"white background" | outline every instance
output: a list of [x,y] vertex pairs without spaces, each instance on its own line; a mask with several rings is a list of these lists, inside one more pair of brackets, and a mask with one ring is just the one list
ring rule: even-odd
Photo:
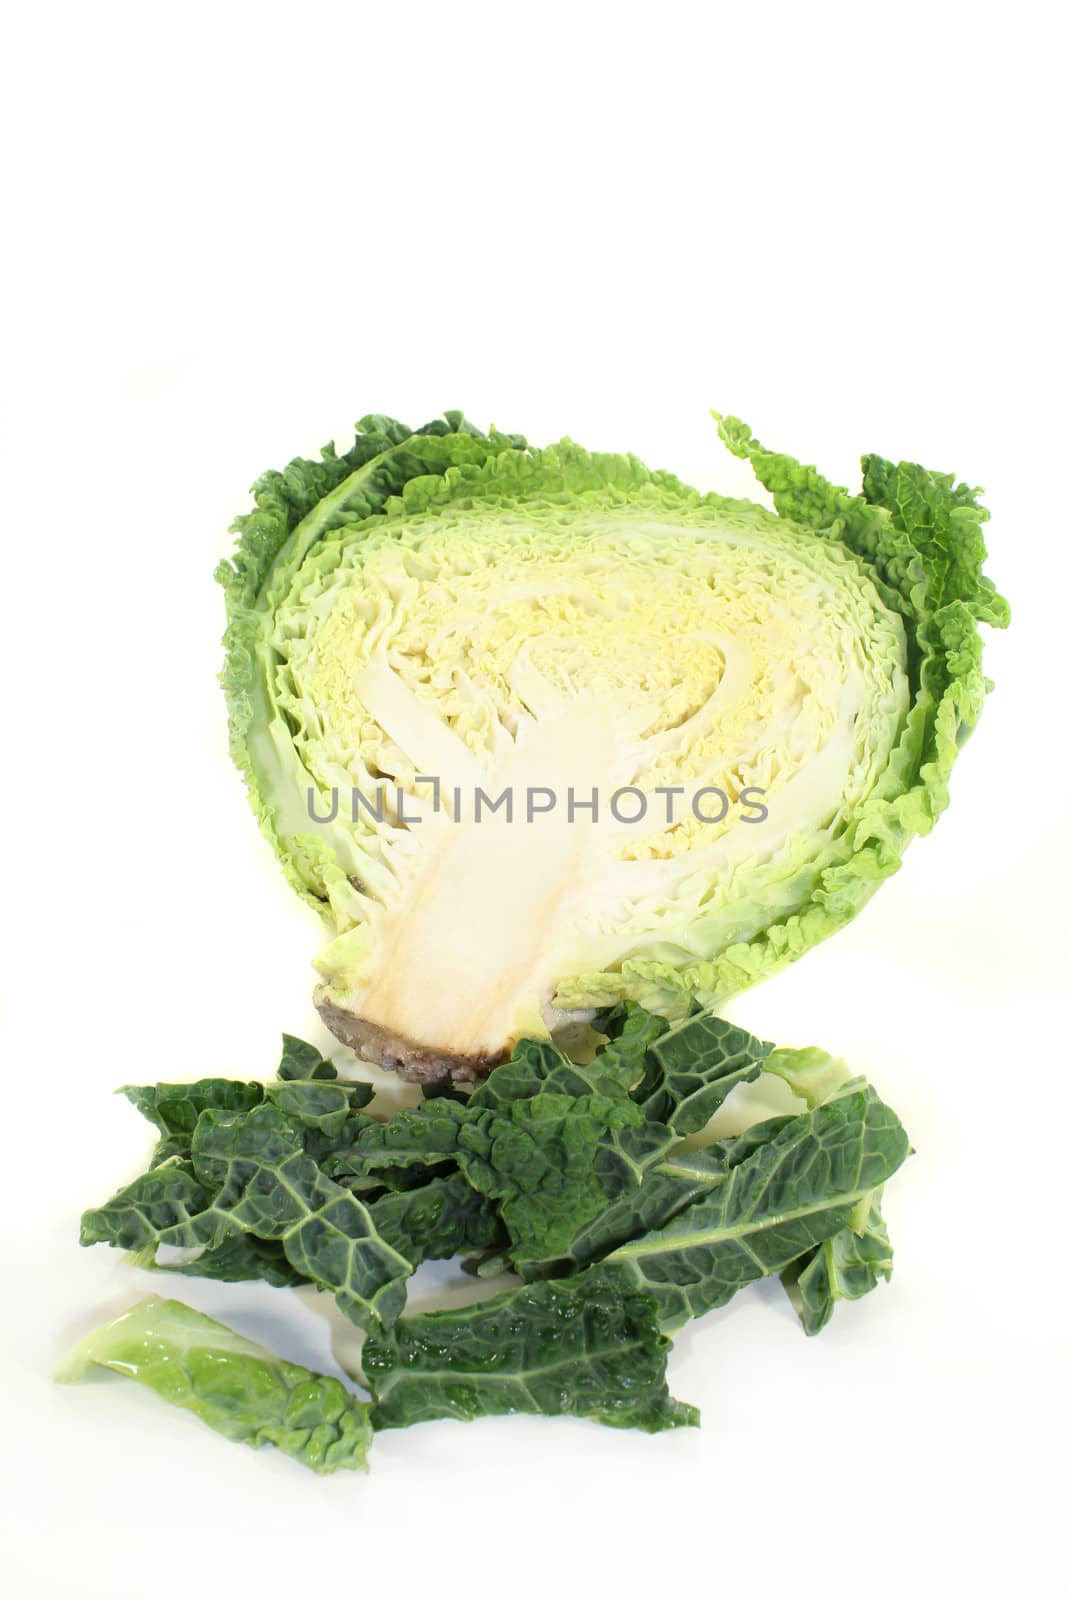
[[[204,1595],[725,1592],[740,1594],[1054,1593],[1062,1499],[1063,979],[1063,359],[1057,56],[1037,5],[388,5],[26,5],[8,23],[0,113],[8,181],[4,212],[4,908],[3,1514],[11,1519],[9,1594],[97,1600]],[[431,1426],[376,1441],[371,1476],[319,1481],[279,1457],[240,1450],[118,1378],[57,1390],[46,1375],[71,1340],[157,1283],[76,1240],[77,1214],[138,1168],[148,1145],[136,1113],[108,1092],[126,1080],[269,1072],[282,1028],[324,1041],[309,1003],[318,927],[282,883],[229,765],[217,673],[223,603],[210,575],[253,477],[383,409],[416,424],[450,405],[544,443],[566,432],[592,448],[629,449],[701,486],[746,493],[747,469],[719,448],[706,411],[711,404],[749,418],[761,437],[855,486],[862,450],[916,459],[986,485],[992,574],[1015,605],[1013,629],[988,643],[996,693],[956,772],[951,811],[852,927],[731,1008],[734,1018],[781,1043],[821,1042],[867,1073],[904,1118],[917,1151],[887,1197],[898,1265],[893,1281],[806,1341],[777,1288],[751,1291],[677,1340],[672,1387],[703,1407],[703,1431],[651,1438],[532,1418]],[[331,1365],[329,1307],[314,1297],[182,1280],[181,1294],[292,1356]]]

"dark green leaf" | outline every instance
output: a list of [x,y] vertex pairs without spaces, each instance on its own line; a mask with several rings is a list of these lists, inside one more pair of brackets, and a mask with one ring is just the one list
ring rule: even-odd
[[320,1289],[333,1293],[340,1309],[354,1322],[364,1328],[390,1324],[402,1311],[406,1297],[406,1281],[413,1269],[413,1262],[391,1246],[378,1232],[367,1207],[343,1189],[325,1198],[317,1186],[309,1199],[305,1217],[288,1228],[282,1237],[287,1258],[298,1272],[315,1282]]
[[485,1123],[485,1114],[479,1115],[461,1101],[442,1098],[396,1113],[385,1123],[367,1119],[351,1144],[326,1158],[330,1175],[339,1178],[376,1177],[380,1172],[411,1166],[423,1169],[454,1159],[462,1136],[469,1140],[478,1140],[478,1129]]
[[698,1422],[698,1412],[668,1395],[665,1374],[669,1343],[658,1330],[654,1303],[628,1286],[622,1276],[600,1268],[566,1281],[542,1283],[510,1290],[474,1306],[400,1319],[387,1335],[369,1337],[363,1348],[363,1368],[377,1401],[371,1415],[377,1429],[443,1418],[463,1420],[514,1412],[584,1416],[610,1426],[639,1428],[652,1432]]
[[[777,1119],[774,1137],[755,1146],[749,1156],[724,1172],[716,1170],[715,1157],[701,1151],[686,1163],[694,1174],[704,1162],[710,1166],[708,1190],[677,1212],[666,1225],[617,1248],[606,1260],[624,1267],[637,1287],[657,1298],[662,1326],[671,1332],[687,1320],[725,1303],[740,1287],[767,1274],[777,1272],[850,1223],[855,1207],[901,1165],[909,1150],[907,1137],[897,1118],[869,1088],[861,1088],[799,1117]],[[665,1165],[683,1171],[679,1157]]]
[[663,1155],[662,1149],[653,1151],[639,1186],[627,1189],[589,1222],[576,1231],[565,1253],[553,1261],[524,1261],[518,1270],[524,1279],[535,1279],[569,1273],[607,1256],[617,1247],[660,1227],[697,1196],[706,1195],[710,1187],[723,1180],[732,1167],[745,1160],[791,1119],[783,1118],[766,1121],[741,1135],[723,1140],[686,1156]]
[[304,1080],[335,1080],[338,1076],[337,1071],[317,1048],[293,1036],[282,1033],[283,1051],[275,1076],[281,1081]]
[[186,1134],[170,1134],[159,1140],[154,1149],[149,1164],[150,1170],[165,1164],[175,1159],[188,1160],[191,1148],[191,1136]]
[[488,1149],[481,1153],[461,1148],[456,1155],[461,1169],[474,1187],[497,1201],[512,1242],[511,1257],[517,1263],[554,1259],[566,1253],[577,1232],[599,1215],[614,1198],[640,1184],[647,1165],[670,1145],[671,1135],[660,1126],[647,1124],[629,1099],[543,1094],[511,1104],[507,1116],[490,1114]]
[[880,1281],[888,1280],[892,1271],[892,1249],[876,1196],[856,1209],[861,1213],[851,1223],[790,1264],[782,1273],[782,1281],[808,1335],[815,1335],[828,1323],[838,1300],[855,1300],[872,1291]]
[[707,1012],[698,1012],[658,1038],[648,1051],[646,1075],[634,1094],[650,1119],[667,1124],[679,1138],[702,1129],[735,1086],[754,1079],[773,1046]]
[[503,1111],[511,1104],[543,1094],[561,1094],[575,1097],[596,1094],[606,1097],[622,1097],[640,1074],[639,1070],[632,1071],[625,1050],[621,1059],[607,1049],[599,1051],[590,1063],[579,1065],[572,1062],[550,1043],[539,1040],[522,1040],[516,1046],[512,1059],[496,1068],[471,1095],[469,1103],[474,1107]]
[[162,1271],[229,1282],[261,1280],[276,1287],[294,1286],[309,1281],[288,1261],[283,1243],[277,1240],[262,1240],[249,1233],[228,1235],[216,1248],[203,1251],[192,1261],[173,1263],[141,1263]]
[[105,1207],[86,1213],[82,1226],[82,1243],[106,1242],[133,1250],[158,1245],[205,1249],[225,1266],[230,1257],[216,1255],[234,1234],[251,1234],[261,1241],[278,1241],[293,1272],[334,1293],[343,1310],[361,1325],[395,1317],[402,1308],[412,1263],[379,1236],[366,1205],[330,1180],[303,1151],[300,1130],[269,1102],[242,1114],[208,1111],[202,1113],[193,1138],[193,1165],[178,1161],[153,1169],[118,1194]]
[[169,1229],[162,1243],[215,1245],[234,1228],[282,1241],[287,1259],[298,1273],[334,1293],[341,1308],[360,1325],[393,1319],[403,1307],[412,1263],[380,1237],[367,1206],[324,1174],[303,1150],[299,1132],[274,1105],[264,1105],[238,1118],[207,1112],[198,1124],[192,1153],[198,1176],[218,1189],[212,1206],[181,1233]]
[[86,1246],[101,1242],[126,1250],[137,1251],[156,1244],[165,1231],[187,1228],[195,1216],[202,1213],[210,1198],[210,1191],[198,1179],[191,1165],[180,1158],[174,1157],[140,1176],[115,1194],[104,1206],[86,1211],[81,1218],[80,1243]]
[[265,1085],[265,1096],[289,1118],[307,1128],[317,1130],[328,1140],[338,1140],[353,1107],[353,1098],[349,1092],[349,1086],[334,1082],[309,1080],[305,1081],[283,1081]]
[[621,1193],[638,1185],[650,1163],[668,1148],[674,1136],[663,1126],[647,1122],[643,1111],[623,1095],[617,1098],[542,1091],[504,1102],[497,1112],[472,1096],[469,1104],[439,1099],[364,1129],[350,1148],[324,1163],[331,1175],[342,1181],[380,1182],[386,1174],[410,1168],[422,1174],[440,1164],[457,1165],[473,1188],[497,1202],[511,1237],[515,1261],[550,1259],[564,1254],[575,1233]]
[[507,1242],[507,1234],[495,1212],[485,1197],[473,1189],[461,1174],[454,1173],[447,1177],[435,1178],[420,1188],[387,1194],[369,1204],[368,1209],[380,1235],[415,1266],[425,1259],[445,1259],[464,1252],[494,1250]]
[[155,1124],[162,1134],[191,1137],[199,1115],[208,1108],[230,1111],[244,1111],[260,1103],[263,1097],[263,1086],[255,1082],[248,1083],[219,1078],[206,1078],[190,1083],[161,1083],[150,1086],[125,1085],[117,1092],[126,1096],[146,1118]]
[[663,1017],[646,1011],[634,1002],[627,1001],[597,1015],[594,1021],[595,1030],[607,1036],[608,1043],[597,1052],[594,1065],[603,1078],[614,1080],[624,1092],[630,1092],[642,1081],[646,1068],[646,1056],[655,1043],[669,1030],[669,1024]]

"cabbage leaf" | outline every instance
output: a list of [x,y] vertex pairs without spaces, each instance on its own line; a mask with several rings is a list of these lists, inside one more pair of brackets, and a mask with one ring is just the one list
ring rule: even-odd
[[368,1405],[354,1397],[337,1378],[321,1375],[284,1360],[205,1315],[177,1301],[153,1297],[144,1300],[88,1336],[69,1355],[55,1375],[59,1382],[74,1382],[96,1365],[142,1382],[172,1404],[189,1411],[226,1438],[258,1448],[268,1444],[320,1474],[367,1468],[366,1454],[372,1435]]

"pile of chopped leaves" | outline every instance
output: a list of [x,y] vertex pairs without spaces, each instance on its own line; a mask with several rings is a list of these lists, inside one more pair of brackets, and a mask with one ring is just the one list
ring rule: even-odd
[[[864,1295],[891,1272],[891,1250],[880,1210],[881,1187],[910,1153],[902,1124],[868,1084],[820,1050],[779,1050],[702,1010],[674,1026],[628,1002],[595,1018],[601,1046],[581,1065],[547,1042],[527,1040],[472,1093],[428,1088],[420,1105],[375,1115],[371,1085],[343,1080],[316,1048],[287,1035],[275,1081],[263,1083],[214,1078],[122,1090],[161,1135],[147,1171],[82,1218],[82,1244],[108,1243],[162,1272],[326,1290],[366,1336],[361,1355],[365,1401],[340,1382],[286,1362],[177,1301],[149,1298],[84,1341],[59,1375],[70,1379],[97,1363],[140,1379],[233,1439],[275,1445],[318,1471],[364,1466],[372,1431],[443,1418],[466,1420],[509,1412],[574,1415],[651,1432],[698,1422],[698,1412],[670,1395],[665,1375],[671,1335],[760,1277],[780,1275],[809,1334],[825,1326],[837,1300]],[[408,1279],[424,1260],[454,1258],[480,1277],[508,1275],[498,1294],[459,1308],[405,1315]],[[738,1135],[701,1143],[698,1136],[732,1090],[763,1073],[782,1078],[805,1109],[759,1122]]]

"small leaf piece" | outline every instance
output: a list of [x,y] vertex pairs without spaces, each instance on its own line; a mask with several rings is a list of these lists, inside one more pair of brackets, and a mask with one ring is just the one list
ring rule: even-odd
[[376,1430],[443,1418],[469,1421],[484,1416],[518,1412],[584,1416],[609,1426],[640,1428],[649,1432],[698,1423],[697,1411],[669,1396],[665,1374],[669,1342],[658,1330],[654,1302],[630,1288],[622,1275],[599,1269],[574,1279],[541,1283],[505,1292],[472,1307],[402,1318],[388,1334],[370,1337],[363,1347],[363,1368],[377,1400],[371,1415]]
[[351,1395],[340,1381],[286,1361],[180,1302],[152,1297],[143,1301],[93,1333],[76,1347],[55,1376],[59,1382],[75,1381],[97,1364],[146,1384],[170,1403],[190,1411],[223,1436],[256,1448],[269,1444],[318,1473],[367,1469],[366,1455],[372,1436],[367,1405]]

